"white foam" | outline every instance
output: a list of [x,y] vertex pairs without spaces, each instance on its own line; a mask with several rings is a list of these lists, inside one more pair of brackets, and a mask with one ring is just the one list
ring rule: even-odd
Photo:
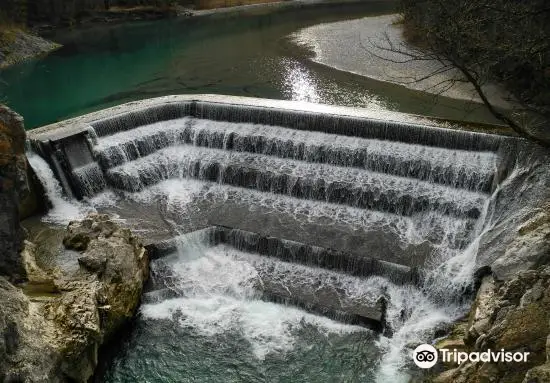
[[55,177],[53,172],[45,160],[36,154],[32,153],[27,153],[28,160],[34,171],[44,187],[46,195],[52,205],[46,216],[42,220],[52,223],[65,225],[74,220],[83,219],[88,213],[96,211],[92,208],[76,201],[67,199],[63,194],[61,185]]
[[191,120],[191,116],[178,119],[158,122],[152,124],[144,125],[128,130],[124,130],[111,135],[99,137],[98,140],[98,144],[93,148],[97,151],[103,151],[119,145],[131,142],[138,137],[142,140],[147,141],[148,138],[160,132],[164,133],[168,136],[174,136],[186,126],[187,122]]
[[[358,190],[369,190],[373,195],[371,202],[386,201],[398,211],[407,206],[402,206],[404,201],[414,200],[423,201],[428,205],[424,210],[447,210],[450,206],[460,212],[466,212],[472,209],[481,209],[487,195],[462,189],[457,189],[443,185],[354,168],[305,162],[269,156],[182,145],[160,150],[152,154],[124,164],[109,170],[110,174],[121,180],[125,188],[133,189],[143,187],[141,178],[145,177],[149,182],[157,183],[170,178],[203,177],[202,171],[207,170],[210,164],[221,164],[221,172],[230,167],[254,169],[270,177],[285,175],[295,182],[301,179],[310,181],[312,185],[318,185],[320,181],[323,186],[347,184]],[[290,194],[293,185],[290,180],[283,194]],[[201,170],[198,175],[193,175],[198,164]],[[221,176],[219,182],[225,182]]]
[[120,198],[117,194],[110,190],[108,190],[101,193],[97,194],[92,197],[85,199],[85,202],[97,209],[97,208],[114,207],[120,202]]
[[470,231],[471,220],[458,218],[434,212],[419,213],[409,217],[400,215],[356,208],[345,205],[335,204],[261,192],[253,189],[248,189],[189,179],[170,179],[157,184],[140,192],[134,193],[126,193],[126,197],[139,203],[154,204],[164,200],[169,211],[178,212],[184,217],[190,207],[192,202],[203,199],[223,201],[230,200],[245,204],[250,207],[260,206],[277,214],[285,214],[307,222],[313,222],[323,220],[325,226],[343,224],[355,229],[372,230],[383,230],[396,235],[404,243],[419,244],[429,239],[435,242],[434,238],[439,232],[441,245],[445,247],[454,245],[455,241],[464,241]]
[[344,325],[328,319],[307,313],[303,311],[292,307],[255,300],[248,301],[222,295],[206,297],[180,298],[171,299],[155,304],[146,304],[142,306],[141,311],[145,318],[156,319],[175,319],[182,327],[190,327],[202,335],[209,336],[230,332],[240,333],[251,345],[253,353],[258,359],[262,360],[270,353],[283,353],[293,350],[295,343],[295,331],[307,324],[318,327],[319,331],[327,335],[331,333],[345,333],[361,331],[366,331],[360,327]]
[[275,352],[283,353],[293,349],[296,339],[296,332],[308,324],[318,328],[319,332],[326,335],[333,333],[346,333],[366,330],[360,327],[341,324],[326,318],[317,316],[292,307],[257,300],[258,292],[255,288],[259,276],[256,267],[253,263],[255,256],[246,254],[220,246],[202,250],[194,246],[188,246],[176,255],[160,261],[170,265],[170,271],[174,273],[168,276],[171,286],[184,296],[179,298],[169,299],[159,303],[142,305],[141,312],[145,318],[176,320],[182,327],[189,327],[201,334],[207,336],[229,332],[240,334],[249,342],[254,354],[258,359],[263,360],[267,354]]
[[[158,204],[183,218],[202,200],[239,202],[253,209],[257,205],[276,214],[292,215],[300,222],[324,222],[327,226],[345,224],[351,229],[384,230],[393,234],[403,244],[419,244],[436,235],[442,237],[441,243],[427,267],[427,283],[422,290],[409,286],[395,286],[383,278],[360,279],[324,270],[276,261],[257,256],[220,248],[206,249],[200,245],[201,236],[180,244],[178,255],[167,259],[170,275],[165,275],[164,283],[184,296],[157,303],[143,305],[141,311],[145,318],[173,320],[206,336],[231,332],[241,334],[250,344],[255,355],[260,359],[273,352],[287,352],[295,346],[297,331],[305,325],[312,325],[324,334],[364,331],[360,328],[344,325],[294,308],[258,300],[257,284],[261,282],[262,275],[268,275],[283,284],[299,280],[306,285],[317,283],[330,284],[344,291],[349,300],[372,300],[384,292],[389,298],[387,320],[395,331],[392,338],[381,338],[378,344],[382,353],[377,375],[379,382],[406,382],[409,378],[406,371],[411,345],[425,342],[432,338],[434,326],[451,322],[464,312],[467,306],[453,303],[460,291],[471,283],[478,243],[474,240],[465,251],[451,249],[453,242],[472,238],[480,229],[480,225],[472,232],[472,220],[453,217],[434,211],[426,211],[409,217],[335,204],[261,192],[254,190],[182,178],[163,181],[138,193],[122,193],[119,198],[110,190],[81,203],[67,200],[47,163],[35,155],[29,155],[29,160],[44,185],[53,207],[45,219],[51,222],[63,223],[80,218],[95,208],[113,206],[121,197],[152,205]],[[224,164],[253,165],[259,169],[288,174],[292,177],[316,177],[336,182],[345,181],[359,186],[371,183],[379,191],[455,203],[463,209],[484,204],[486,213],[487,200],[485,195],[426,182],[351,168],[188,146],[173,146],[114,169],[135,176],[144,169],[154,177],[159,163],[172,168],[180,162],[195,158]],[[330,146],[347,149],[347,153],[367,148],[370,154],[425,161],[443,169],[492,174],[496,161],[496,154],[451,150],[384,141],[370,140],[267,126],[197,120],[193,122],[196,136],[202,132],[225,137],[232,132],[275,140],[284,136],[295,145],[303,143],[307,158],[314,159],[317,148]],[[120,145],[134,140],[138,136],[143,140],[162,128],[177,145],[177,137],[187,119],[153,124],[99,139],[97,150],[122,150]],[[239,139],[235,138],[234,145],[239,145]],[[482,225],[484,216],[477,222]]]
[[233,136],[234,150],[244,151],[243,143],[247,137],[251,143],[258,139],[271,144],[264,146],[264,150],[274,145],[279,147],[279,152],[290,159],[296,154],[291,151],[299,147],[303,147],[305,157],[308,162],[315,162],[319,150],[329,151],[335,157],[329,159],[329,163],[342,159],[342,152],[351,157],[358,151],[365,151],[368,159],[398,159],[402,161],[424,162],[438,169],[453,169],[458,174],[483,174],[489,176],[495,172],[497,159],[497,155],[492,152],[471,151],[442,148],[384,140],[354,137],[311,131],[304,131],[276,126],[246,123],[236,123],[184,117],[186,118],[159,122],[100,138],[99,143],[95,148],[96,151],[105,152],[120,150],[119,154],[125,157],[123,146],[133,142],[138,136],[141,143],[158,134],[162,134],[171,147],[182,143],[179,133],[188,128],[194,142],[200,135],[209,147],[213,147],[222,141],[225,149],[229,137]]
[[476,225],[475,238],[466,249],[461,251],[451,250],[440,251],[425,267],[425,279],[422,290],[411,288],[388,285],[388,294],[390,298],[390,305],[387,312],[387,320],[395,331],[392,338],[382,337],[379,342],[382,358],[377,370],[376,379],[377,383],[385,383],[389,381],[400,383],[410,382],[410,377],[406,369],[412,360],[412,349],[420,344],[427,343],[433,338],[434,329],[438,326],[450,324],[465,314],[470,308],[470,302],[461,302],[457,300],[463,293],[463,289],[471,285],[476,264],[476,259],[480,237],[485,232],[491,228],[486,225],[487,220],[489,201],[483,207],[481,216]]
[[373,305],[382,294],[382,290],[378,288],[367,279],[359,277],[355,277],[347,274],[316,267],[281,261],[274,258],[239,251],[232,248],[221,245],[213,249],[222,252],[228,257],[252,265],[257,272],[259,278],[267,278],[270,282],[275,283],[283,287],[288,286],[299,287],[299,290],[305,293],[309,292],[313,295],[315,291],[327,287],[340,292],[340,305],[345,306],[368,304]]

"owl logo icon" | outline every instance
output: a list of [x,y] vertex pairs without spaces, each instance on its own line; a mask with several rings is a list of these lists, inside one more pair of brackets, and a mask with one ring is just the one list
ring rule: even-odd
[[425,369],[433,367],[437,363],[438,359],[438,351],[432,346],[428,344],[424,344],[417,346],[413,353],[413,360],[416,365],[421,368]]

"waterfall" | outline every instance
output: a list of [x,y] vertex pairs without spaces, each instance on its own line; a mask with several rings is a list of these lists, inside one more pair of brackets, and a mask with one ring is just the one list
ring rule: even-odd
[[167,121],[144,126],[112,135],[100,141],[96,151],[103,168],[108,169],[150,154],[162,149],[180,144],[190,144],[194,146],[260,154],[315,163],[324,163],[338,166],[359,167],[378,172],[419,179],[477,191],[487,191],[491,186],[496,160],[495,154],[491,152],[452,151],[445,149],[387,141],[344,136],[332,136],[322,133],[298,131],[282,127],[248,124],[241,124],[185,118],[180,120]]
[[80,167],[74,168],[73,173],[74,179],[78,186],[77,186],[84,196],[91,197],[103,191],[106,187],[106,183],[103,174],[102,170],[96,162],[91,163]]
[[454,250],[441,251],[435,254],[430,263],[425,266],[422,284],[419,289],[406,288],[400,288],[393,285],[387,287],[390,305],[386,319],[395,330],[391,338],[380,338],[380,346],[385,352],[377,371],[377,383],[385,383],[389,381],[400,383],[410,382],[410,377],[406,367],[412,363],[412,351],[411,346],[429,342],[434,336],[434,329],[449,324],[458,319],[470,309],[470,301],[463,299],[465,290],[472,286],[480,235],[489,228],[483,226],[488,212],[489,200],[484,207],[482,217],[478,222],[475,232],[475,238],[467,248],[459,251]]
[[70,200],[63,195],[63,190],[59,182],[47,162],[38,155],[28,151],[27,157],[31,166],[44,188],[47,197],[52,207],[44,218],[45,221],[57,224],[67,225],[70,221],[82,218],[93,209],[85,206],[73,200]]
[[220,245],[212,247],[198,245],[205,237],[203,232],[198,236],[180,238],[176,255],[164,258],[152,264],[153,280],[161,283],[161,287],[176,291],[177,298],[167,299],[146,295],[146,303],[141,310],[143,315],[150,318],[171,318],[175,312],[182,311],[187,314],[181,317],[180,325],[193,327],[203,334],[210,335],[236,328],[242,329],[244,337],[251,345],[257,358],[262,360],[270,352],[282,352],[292,349],[295,340],[291,333],[292,328],[307,323],[318,326],[328,332],[350,332],[365,331],[358,327],[345,325],[283,305],[274,305],[257,299],[265,290],[274,291],[285,290],[290,286],[305,293],[299,287],[312,288],[321,285],[332,291],[341,290],[346,292],[347,304],[362,305],[378,298],[369,294],[369,289],[364,286],[354,277],[313,268],[278,262],[256,255],[248,254]]
[[87,130],[85,147],[91,148],[86,160],[71,168],[68,177],[85,199],[80,205],[66,199],[46,162],[32,154],[30,162],[43,183],[54,208],[48,215],[52,221],[80,214],[85,208],[103,210],[109,199],[121,201],[116,212],[140,229],[148,222],[165,224],[145,233],[161,240],[150,246],[152,281],[142,311],[145,319],[170,319],[205,336],[233,331],[245,337],[260,361],[272,352],[286,352],[294,347],[296,329],[311,324],[328,333],[365,332],[364,326],[387,331],[375,341],[382,354],[371,379],[381,382],[409,380],[410,346],[431,340],[435,327],[452,322],[469,308],[463,293],[471,287],[479,238],[486,226],[491,193],[498,193],[502,158],[497,151],[503,138],[469,132],[444,130],[412,124],[255,107],[194,102],[186,105],[172,104],[122,114],[91,123]]

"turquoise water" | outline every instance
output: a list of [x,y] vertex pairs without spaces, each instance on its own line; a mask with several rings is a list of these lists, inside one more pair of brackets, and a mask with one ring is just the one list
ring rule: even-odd
[[276,12],[261,14],[257,11],[235,17],[223,15],[185,19],[176,19],[111,26],[102,25],[80,30],[59,32],[51,38],[65,46],[46,57],[15,66],[0,72],[0,99],[25,117],[27,129],[136,99],[172,94],[211,93],[306,101],[393,110],[459,119],[490,122],[494,121],[483,109],[470,103],[443,98],[435,100],[433,96],[339,71],[313,63],[307,59],[307,53],[290,42],[288,35],[313,24],[393,12],[394,3],[381,1],[361,4],[327,6],[303,9],[281,9]]

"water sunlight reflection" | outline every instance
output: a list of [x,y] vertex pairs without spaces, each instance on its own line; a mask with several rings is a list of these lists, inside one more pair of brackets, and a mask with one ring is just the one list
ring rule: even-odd
[[284,92],[291,100],[298,101],[303,101],[319,103],[321,99],[315,79],[310,73],[308,69],[295,62],[287,61],[285,67],[286,69],[284,75]]

